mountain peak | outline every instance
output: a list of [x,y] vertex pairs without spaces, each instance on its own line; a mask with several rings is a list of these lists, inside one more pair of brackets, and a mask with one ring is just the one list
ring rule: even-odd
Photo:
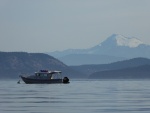
[[126,37],[122,35],[118,34],[114,34],[112,35],[105,40],[105,41],[100,44],[100,45],[104,45],[107,46],[108,44],[108,46],[112,45],[121,46],[126,46],[132,48],[138,47],[139,45],[144,44],[142,41],[134,37]]

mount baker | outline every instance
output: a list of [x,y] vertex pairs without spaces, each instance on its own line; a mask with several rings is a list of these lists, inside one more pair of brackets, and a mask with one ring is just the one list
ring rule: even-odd
[[75,65],[92,64],[103,64],[110,63],[127,59],[139,57],[150,58],[150,45],[147,45],[137,38],[133,37],[126,37],[122,35],[117,34],[113,34],[105,40],[99,44],[91,48],[87,49],[70,49],[63,51],[59,52],[59,51],[48,53],[51,55],[57,58],[68,65]]

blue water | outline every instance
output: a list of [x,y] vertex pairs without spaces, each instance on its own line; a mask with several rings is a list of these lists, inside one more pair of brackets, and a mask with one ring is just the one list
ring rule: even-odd
[[71,84],[24,84],[22,81],[21,84],[17,84],[17,80],[0,80],[0,113],[150,113],[150,80],[91,80],[71,80]]

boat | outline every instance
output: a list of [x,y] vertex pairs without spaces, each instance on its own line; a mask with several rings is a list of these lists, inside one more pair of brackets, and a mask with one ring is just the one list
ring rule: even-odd
[[69,83],[69,79],[68,77],[64,77],[64,79],[61,75],[62,72],[60,71],[53,71],[45,70],[41,70],[39,71],[34,73],[34,75],[20,75],[21,79],[27,84],[51,84],[58,83],[62,83],[66,84]]

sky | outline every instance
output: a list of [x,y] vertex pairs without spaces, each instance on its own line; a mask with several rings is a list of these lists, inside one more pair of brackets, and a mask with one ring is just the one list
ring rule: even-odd
[[141,40],[145,43],[150,44],[150,0],[0,0],[0,51],[12,52],[16,51],[29,52],[45,52],[62,51],[68,49],[84,49],[92,47],[98,44],[107,39],[110,35],[115,34],[119,34],[123,35],[127,37],[136,37]]

